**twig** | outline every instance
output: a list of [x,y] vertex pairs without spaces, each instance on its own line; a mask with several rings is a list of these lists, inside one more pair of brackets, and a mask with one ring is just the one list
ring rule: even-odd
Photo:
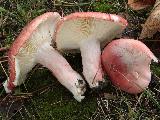
[[153,89],[160,93],[160,90],[156,89],[156,88]]
[[0,61],[0,63],[7,62],[9,61],[7,60],[4,60]]
[[19,112],[23,120],[25,119],[20,109]]
[[5,101],[10,94],[8,94],[1,100],[0,101],[0,106],[4,100]]
[[22,108],[23,106],[25,110],[29,117],[30,119],[31,117],[31,115],[27,109],[24,105],[23,103]]
[[138,105],[139,103],[140,105],[140,102],[143,96],[143,94],[141,94],[138,98],[138,99],[133,109],[135,112],[136,110],[136,109]]
[[3,62],[8,61],[8,56],[2,56],[4,57],[0,57],[0,62]]
[[152,74],[155,79],[159,81],[160,81],[160,79],[156,74]]
[[47,89],[51,88],[54,84],[50,84],[52,85],[48,85],[41,88],[30,93],[32,94],[32,95],[40,93],[40,94]]
[[8,47],[2,47],[1,49],[0,47],[0,52],[6,51],[10,48]]
[[0,66],[1,66],[4,72],[8,79],[10,77],[8,75],[1,62],[0,61]]
[[159,42],[160,40],[156,39],[158,40],[155,40],[151,39],[153,40],[149,39],[147,40],[141,40],[144,42]]
[[27,98],[31,97],[36,94],[41,94],[45,92],[47,90],[53,86],[53,84],[49,85],[48,85],[41,88],[32,92],[28,93],[19,93],[15,95],[14,95],[10,97],[23,98]]
[[79,6],[83,6],[91,4],[89,3],[70,3],[66,2],[62,2],[58,4],[54,4],[54,6],[61,6],[68,7]]
[[11,105],[12,106],[14,102],[13,100],[9,107],[7,113],[6,118],[8,118],[10,109],[11,109]]
[[19,93],[21,94],[10,96],[10,98],[11,98],[19,100],[20,99],[25,99],[33,96],[32,95],[31,93]]
[[23,108],[19,107],[21,108],[15,112],[10,118],[7,118],[7,120],[11,120],[13,116],[14,116]]
[[90,11],[90,9],[92,5],[95,1],[96,0],[91,0],[87,9],[89,9],[86,11]]

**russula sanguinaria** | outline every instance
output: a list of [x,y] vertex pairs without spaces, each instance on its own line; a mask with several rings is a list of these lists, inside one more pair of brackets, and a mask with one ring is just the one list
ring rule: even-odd
[[44,66],[50,70],[51,70],[54,75],[58,79],[60,83],[66,87],[74,96],[74,97],[77,101],[81,101],[84,97],[83,95],[86,89],[85,88],[85,82],[79,74],[73,70],[69,64],[66,60],[58,51],[54,49],[51,45],[54,41],[52,36],[54,35],[55,27],[60,19],[62,17],[56,12],[47,12],[37,17],[24,27],[20,34],[14,42],[11,47],[8,54],[9,70],[9,75],[10,73],[8,80],[6,80],[4,84],[3,83],[6,92],[9,93],[17,86],[22,84],[26,78],[26,74],[38,63],[42,64]]
[[127,21],[119,16],[112,14],[108,14],[97,12],[76,12],[78,13],[73,13],[69,15],[62,18],[58,23],[55,34],[55,39],[57,47],[57,49],[63,52],[63,50],[72,51],[80,50],[82,58],[83,72],[83,74],[90,87],[90,88],[97,87],[99,86],[99,82],[103,82],[103,72],[101,66],[101,62],[100,58],[101,52],[100,44],[103,46],[114,38],[120,35],[123,30],[127,25]]
[[151,61],[158,62],[158,60],[153,54],[147,46],[141,42],[137,40],[131,39],[119,39],[113,41],[106,46],[102,53],[102,62],[104,69],[110,77],[113,84],[118,87],[122,90],[127,92],[129,93],[136,94],[141,92],[147,88],[151,80],[151,76],[150,67]]

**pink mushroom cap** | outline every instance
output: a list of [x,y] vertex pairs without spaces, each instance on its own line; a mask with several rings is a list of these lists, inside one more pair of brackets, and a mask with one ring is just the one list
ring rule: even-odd
[[37,17],[25,26],[19,35],[13,43],[10,49],[8,54],[9,70],[9,77],[3,84],[6,93],[8,93],[12,92],[15,87],[21,85],[25,81],[27,73],[32,70],[33,67],[38,63],[42,64],[44,66],[50,70],[61,84],[67,88],[73,94],[75,99],[80,102],[85,97],[84,94],[85,90],[86,92],[86,87],[85,82],[81,76],[75,71],[72,68],[67,61],[51,44],[55,42],[53,38],[57,24],[57,23],[61,18],[61,16],[56,12],[47,12]]
[[104,69],[110,77],[113,84],[122,90],[127,92],[129,93],[136,94],[141,92],[147,88],[151,80],[150,64],[153,59],[156,62],[158,62],[158,60],[153,54],[147,46],[141,42],[137,40],[131,39],[119,39],[113,41],[106,46],[102,53],[102,62]]
[[103,73],[101,65],[101,48],[103,47],[114,38],[119,37],[119,36],[128,24],[126,20],[123,18],[117,15],[113,14],[109,14],[97,12],[76,12],[78,13],[73,13],[69,15],[62,18],[58,23],[55,33],[55,38],[57,49],[63,51],[67,52],[68,51],[81,51],[83,70],[83,74],[91,89],[99,86],[99,82],[100,83],[104,81],[103,77]]
[[30,40],[31,35],[44,20],[45,22],[48,18],[53,17],[53,21],[57,16],[57,19],[60,18],[59,14],[56,12],[52,13],[54,12],[48,12],[44,14],[37,17],[26,25],[23,29],[20,34],[13,43],[8,53],[8,56],[9,60],[8,58],[9,70],[9,76],[10,74],[9,79],[10,79],[8,84],[8,88],[11,90],[16,86],[13,83],[15,79],[16,75],[15,64],[15,56],[19,53],[20,49],[26,46],[27,45],[25,45],[28,40],[29,38]]

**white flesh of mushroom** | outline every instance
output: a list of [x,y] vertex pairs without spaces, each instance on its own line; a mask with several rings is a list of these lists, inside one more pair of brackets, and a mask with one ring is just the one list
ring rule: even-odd
[[[58,16],[56,20],[52,17],[50,17],[50,18],[39,25],[35,31],[34,31],[29,39],[21,48],[18,53],[15,57],[15,65],[16,77],[13,83],[16,86],[20,85],[25,82],[24,81],[26,78],[26,74],[38,63],[39,63],[50,69],[59,81],[62,84],[70,91],[73,93],[75,99],[80,102],[84,97],[83,95],[86,89],[85,88],[85,82],[79,74],[73,70],[69,64],[64,57],[55,50],[51,45],[51,43],[55,25],[59,19]],[[11,92],[12,91],[8,89],[7,84],[10,81],[8,80],[3,84],[7,93]]]
[[[57,32],[56,37],[57,49],[61,50],[80,49],[82,58],[83,69],[83,73],[86,80],[91,88],[96,87],[98,87],[98,83],[99,81],[103,81],[103,72],[101,66],[101,62],[100,58],[101,52],[100,43],[106,43],[108,42],[119,35],[122,31],[122,24],[114,22],[115,21],[107,21],[102,19],[86,18],[81,18],[77,19],[73,19],[65,21],[60,27],[60,28]],[[116,15],[114,19],[116,22]],[[101,45],[104,46],[104,44]]]

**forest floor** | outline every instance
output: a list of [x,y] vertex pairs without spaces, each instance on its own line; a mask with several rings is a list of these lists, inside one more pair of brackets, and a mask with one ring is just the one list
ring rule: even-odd
[[[14,95],[10,94],[6,95],[2,86],[0,89],[0,119],[15,120],[58,120],[109,120],[134,120],[138,119],[149,120],[156,120],[160,119],[160,81],[158,77],[160,75],[160,66],[156,65],[151,65],[151,70],[157,77],[152,79],[152,81],[149,86],[144,92],[137,95],[132,95],[124,92],[113,86],[106,74],[106,81],[107,87],[102,91],[103,95],[99,94],[96,92],[88,91],[86,98],[80,103],[75,100],[70,92],[59,83],[49,70],[39,65],[37,65],[29,74],[24,84],[16,88]],[[148,16],[152,7],[139,11],[134,11],[129,8],[125,0],[76,0],[78,1],[70,0],[4,0],[0,0],[0,47],[9,47],[25,25],[34,18],[39,15],[43,13],[48,11],[59,12],[63,16],[74,12],[83,11],[94,11],[114,14],[118,14],[128,20],[129,25],[124,32],[122,36],[124,38],[131,38],[138,39],[141,29],[142,29],[141,24],[143,24]],[[64,55],[74,69],[81,73],[82,73],[81,57],[79,53],[74,55]],[[8,73],[8,66],[7,61],[0,61],[0,83],[7,79]],[[151,40],[142,40],[155,54],[159,59],[160,57],[159,46],[157,46],[157,42],[148,42]],[[0,58],[7,55],[6,51],[0,53]]]

